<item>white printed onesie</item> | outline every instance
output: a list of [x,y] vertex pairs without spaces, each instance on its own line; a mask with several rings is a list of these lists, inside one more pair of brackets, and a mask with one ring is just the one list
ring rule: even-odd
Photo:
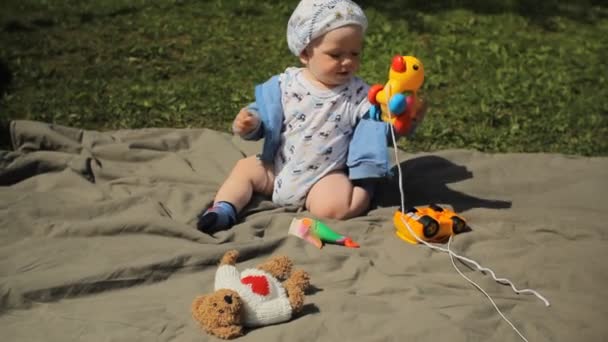
[[355,76],[348,83],[326,91],[314,86],[303,74],[303,68],[287,68],[279,77],[284,115],[283,129],[280,146],[274,161],[275,182],[272,201],[281,205],[302,205],[311,187],[329,172],[345,168],[349,144],[355,127],[358,121],[368,110],[370,105],[367,99],[368,85]]

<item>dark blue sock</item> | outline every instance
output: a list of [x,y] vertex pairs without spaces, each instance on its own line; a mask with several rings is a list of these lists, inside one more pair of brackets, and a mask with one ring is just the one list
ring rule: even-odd
[[213,233],[217,231],[230,228],[236,223],[236,209],[233,204],[225,201],[220,201],[198,216],[197,228],[202,232]]

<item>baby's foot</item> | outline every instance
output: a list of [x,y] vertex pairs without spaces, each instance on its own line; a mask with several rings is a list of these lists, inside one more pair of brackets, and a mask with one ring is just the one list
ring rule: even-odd
[[198,215],[197,229],[203,232],[212,234],[220,230],[228,229],[236,223],[236,209],[230,202],[220,201],[215,204],[210,208]]

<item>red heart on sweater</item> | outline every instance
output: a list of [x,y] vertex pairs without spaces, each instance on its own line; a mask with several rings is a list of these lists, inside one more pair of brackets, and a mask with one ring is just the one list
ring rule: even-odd
[[260,295],[265,296],[269,294],[269,285],[268,281],[265,276],[247,276],[241,279],[241,283],[247,285],[251,286],[252,292]]

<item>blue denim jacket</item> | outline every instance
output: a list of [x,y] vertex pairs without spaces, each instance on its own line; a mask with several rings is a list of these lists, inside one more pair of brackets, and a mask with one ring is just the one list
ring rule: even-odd
[[[349,178],[353,180],[369,178],[379,178],[388,175],[389,169],[387,142],[387,134],[389,134],[389,124],[385,122],[364,118],[357,123],[348,150],[347,163]],[[281,95],[278,74],[264,83],[255,86],[255,102],[249,105],[248,109],[259,116],[261,120],[260,127],[243,138],[250,140],[259,140],[264,136],[265,140],[260,158],[264,163],[272,163],[279,147],[281,140],[281,135],[284,116],[281,100]]]

